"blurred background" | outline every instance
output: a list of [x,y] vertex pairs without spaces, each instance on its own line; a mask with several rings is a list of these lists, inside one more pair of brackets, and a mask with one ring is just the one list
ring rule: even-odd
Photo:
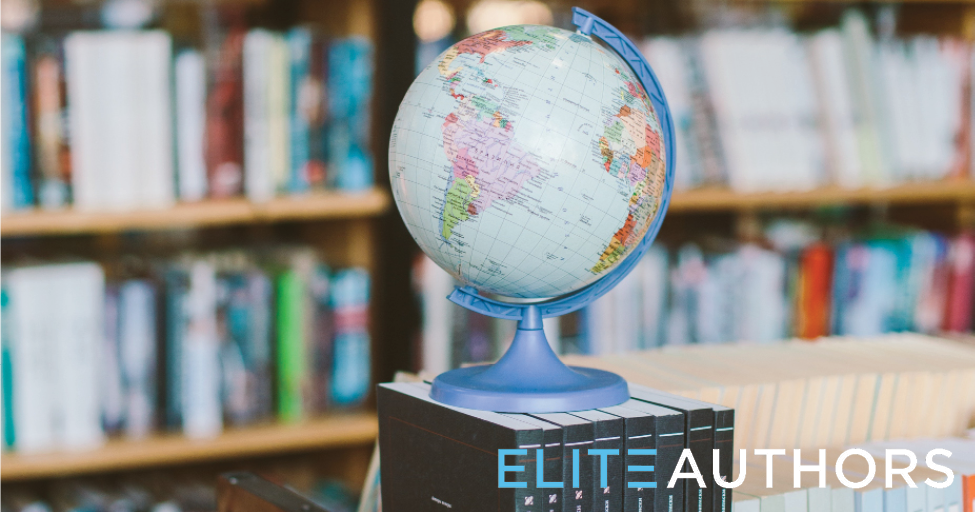
[[514,325],[477,316],[445,301],[453,279],[420,254],[393,207],[385,164],[389,132],[400,101],[416,74],[452,44],[473,33],[509,24],[547,24],[571,29],[571,6],[579,5],[616,26],[638,44],[661,80],[677,126],[677,188],[658,242],[630,278],[586,310],[546,323],[550,340],[562,354],[598,355],[673,345],[764,343],[834,334],[867,337],[891,332],[970,333],[975,281],[975,200],[972,117],[975,3],[967,1],[714,0],[581,0],[577,3],[531,0],[4,0],[2,4],[2,120],[3,448],[0,470],[4,511],[121,510],[213,511],[215,476],[226,469],[254,469],[339,510],[355,509],[377,433],[372,389],[401,370],[438,373],[466,362],[491,361],[510,343]]

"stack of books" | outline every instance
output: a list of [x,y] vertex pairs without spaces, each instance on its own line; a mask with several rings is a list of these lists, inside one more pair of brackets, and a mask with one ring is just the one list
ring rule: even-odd
[[[430,509],[433,503],[448,509],[524,511],[657,510],[708,512],[731,512],[733,491],[715,487],[711,450],[719,450],[718,474],[727,481],[733,466],[734,410],[636,385],[629,386],[633,398],[616,407],[564,413],[518,414],[470,410],[441,404],[429,398],[430,385],[425,383],[396,383],[380,385],[378,394],[383,508],[389,511]],[[703,476],[703,482],[690,479],[667,485],[676,469],[689,472],[692,464],[681,454],[689,449]]]
[[839,26],[810,34],[798,34],[783,27],[717,29],[686,37],[656,37],[645,40],[641,49],[662,82],[677,128],[678,188],[724,185],[741,192],[806,190],[827,185],[854,188],[889,185],[914,181],[971,177],[972,171],[971,147],[972,45],[966,40],[926,36],[899,38],[886,34],[872,36],[867,18],[857,10],[846,11]]
[[329,410],[360,405],[370,393],[369,274],[362,268],[329,269],[310,248],[274,249],[259,257],[249,257],[243,252],[191,255],[116,269],[89,262],[5,267],[2,277],[3,351],[3,431],[5,448],[25,452],[97,447],[111,434],[139,440],[157,430],[180,431],[191,438],[216,436],[225,425],[240,426],[274,419],[288,423]]
[[276,196],[325,189],[360,191],[373,186],[369,139],[372,86],[372,45],[363,38],[329,38],[314,29],[299,26],[283,33],[257,29],[251,31],[232,25],[202,49],[175,45],[170,34],[157,30],[131,31],[77,31],[64,36],[3,34],[2,167],[3,210],[74,207],[85,210],[125,210],[167,207],[175,202],[246,195],[252,201],[264,201]]

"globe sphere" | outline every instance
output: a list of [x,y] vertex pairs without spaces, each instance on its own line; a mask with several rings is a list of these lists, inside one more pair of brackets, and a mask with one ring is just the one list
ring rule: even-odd
[[537,299],[564,295],[578,290],[605,276],[633,252],[660,210],[666,173],[664,147],[659,119],[639,79],[615,52],[587,36],[548,26],[514,25],[482,32],[454,44],[418,75],[403,99],[393,126],[389,149],[389,170],[395,202],[412,237],[430,258],[461,282],[483,292],[516,298]]

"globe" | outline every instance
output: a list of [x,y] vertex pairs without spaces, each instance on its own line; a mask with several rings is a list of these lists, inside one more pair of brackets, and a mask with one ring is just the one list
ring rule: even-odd
[[660,121],[640,80],[616,52],[588,36],[549,26],[518,25],[499,28],[468,37],[449,48],[419,74],[403,99],[393,126],[389,149],[389,169],[394,197],[407,228],[422,250],[461,283],[485,292],[513,298],[538,299],[565,295],[579,290],[605,276],[629,256],[643,238],[661,207],[666,174],[666,160]]

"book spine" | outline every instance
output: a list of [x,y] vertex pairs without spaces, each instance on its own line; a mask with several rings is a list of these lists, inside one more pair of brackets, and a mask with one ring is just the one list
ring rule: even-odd
[[8,277],[8,294],[11,323],[3,329],[11,329],[11,349],[13,373],[12,398],[14,426],[16,434],[15,450],[26,453],[48,450],[55,446],[55,386],[49,376],[55,373],[54,362],[49,356],[57,348],[54,342],[57,319],[44,314],[50,306],[53,289],[51,275],[46,267],[12,270]]
[[186,274],[181,268],[171,268],[164,274],[165,300],[165,366],[165,399],[164,424],[171,429],[181,428],[183,413],[183,370],[182,366],[184,339],[186,332]]
[[516,446],[527,451],[526,455],[518,456],[515,464],[524,467],[524,472],[516,473],[516,481],[526,483],[526,487],[514,489],[514,510],[518,512],[535,512],[542,509],[544,496],[536,486],[536,459],[536,448],[541,445],[538,443],[540,436],[538,431],[534,431],[533,436],[527,432],[520,432],[516,434]]
[[370,360],[369,311],[370,281],[368,273],[362,269],[349,269],[339,272],[335,277],[332,292],[332,301],[335,318],[334,326],[335,332],[331,387],[331,401],[337,405],[344,406],[356,405],[362,402],[368,394],[371,377]]
[[[649,510],[671,511],[667,508],[659,508],[658,489],[667,488],[660,485],[661,474],[659,461],[661,456],[630,456],[631,450],[651,450],[657,448],[656,429],[656,418],[650,415],[640,418],[626,418],[624,449],[622,453],[623,487],[623,502],[622,511],[627,512],[638,512]],[[630,487],[629,483],[635,481],[642,481],[646,479],[646,473],[630,473],[627,468],[639,465],[654,465],[654,476],[657,487]],[[673,512],[682,512],[682,508],[674,508]]]
[[[104,442],[104,433],[102,429],[98,387],[100,378],[99,355],[103,346],[104,328],[105,277],[100,266],[94,263],[77,263],[50,267],[53,281],[51,301],[44,307],[57,312],[53,315],[45,314],[42,320],[54,323],[54,362],[56,415],[56,434],[61,447],[69,449],[82,449],[96,447]],[[51,358],[51,352],[44,355]]]
[[329,141],[330,167],[336,188],[348,191],[357,191],[369,188],[373,183],[373,171],[369,148],[370,104],[372,92],[373,51],[371,43],[362,38],[347,38],[333,43],[330,48],[329,63],[329,104],[330,118]]
[[175,60],[176,141],[177,147],[177,177],[179,198],[184,201],[198,201],[207,196],[206,164],[204,158],[206,91],[205,63],[202,54],[195,50],[186,50],[178,54]]
[[623,472],[625,468],[623,461],[625,454],[623,423],[622,419],[611,421],[600,421],[596,423],[597,430],[593,445],[593,449],[602,449],[617,450],[620,456],[606,456],[607,487],[601,487],[601,463],[599,456],[589,456],[592,465],[593,499],[593,511],[598,512],[622,510],[623,502]]
[[189,275],[189,287],[186,299],[187,320],[182,340],[181,359],[182,387],[182,419],[184,435],[191,438],[206,438],[218,435],[223,427],[222,418],[219,365],[219,338],[216,319],[216,277],[213,265],[203,260],[192,262]]
[[310,126],[308,96],[312,91],[308,90],[312,39],[310,30],[304,28],[294,28],[287,34],[287,42],[289,58],[290,89],[289,116],[291,131],[291,163],[288,184],[288,190],[293,193],[302,193],[309,189],[308,169],[309,159],[309,132]]
[[[577,426],[563,426],[563,455],[562,459],[563,471],[562,479],[563,483],[563,512],[581,512],[592,510],[593,500],[591,493],[592,469],[591,458],[585,454],[593,445],[592,424],[583,427]],[[574,475],[578,464],[578,486],[574,483]]]
[[[712,493],[713,481],[713,414],[709,411],[703,414],[692,411],[686,415],[685,447],[690,449],[706,484],[703,488],[694,479],[685,481],[685,506],[690,510],[700,512],[711,510],[713,501]],[[689,463],[685,463],[685,471],[690,471]]]
[[303,417],[303,384],[308,377],[305,363],[306,359],[304,333],[305,312],[304,307],[305,289],[304,284],[295,270],[290,269],[278,276],[277,291],[277,310],[276,329],[277,333],[278,395],[278,416],[281,421],[292,422],[299,420]]
[[[563,481],[563,459],[564,455],[561,429],[545,431],[543,454],[544,458],[543,465],[543,471],[544,481],[549,482]],[[545,497],[543,504],[545,512],[558,512],[563,510],[563,501],[570,491],[566,488],[544,488]]]
[[119,359],[120,355],[119,310],[119,297],[118,288],[114,286],[106,287],[104,310],[104,336],[101,357],[102,386],[100,395],[103,427],[107,434],[112,435],[121,431],[125,419],[124,390],[122,368]]
[[164,208],[174,205],[176,197],[173,134],[173,107],[171,103],[173,77],[171,73],[172,59],[172,41],[168,33],[160,30],[144,31],[138,38],[139,52],[134,66],[135,74],[139,75],[137,96],[141,115],[137,120],[139,147],[137,193],[138,207],[149,207]]
[[3,159],[5,180],[4,185],[10,187],[9,201],[5,201],[5,209],[23,209],[33,205],[33,190],[30,173],[31,161],[30,135],[28,121],[27,75],[26,68],[26,51],[24,41],[20,36],[4,33],[2,37],[2,86],[2,100],[4,106],[2,116]]
[[[734,464],[734,410],[728,409],[714,410],[714,449],[719,451],[718,473],[724,482],[730,482],[734,477],[732,473]],[[713,486],[714,512],[731,512],[733,489],[721,487],[716,484]]]
[[248,276],[249,318],[247,337],[248,341],[248,364],[254,402],[254,415],[258,418],[267,418],[273,414],[273,367],[272,354],[273,332],[272,324],[273,294],[273,286],[267,275],[258,270],[252,270]]
[[122,285],[119,292],[119,310],[120,359],[125,388],[125,432],[128,437],[138,439],[146,437],[154,427],[156,394],[155,386],[156,348],[155,289],[148,281],[128,281]]
[[263,30],[252,30],[245,36],[243,46],[243,85],[244,139],[245,191],[248,199],[254,202],[265,201],[273,197],[274,190],[267,185],[270,181],[269,114],[269,98],[271,35]]
[[304,105],[309,121],[308,144],[308,161],[305,172],[310,187],[314,189],[321,189],[325,187],[328,176],[328,153],[327,148],[328,140],[327,105],[329,40],[319,35],[313,38],[311,52],[309,72],[305,86],[302,90]]
[[668,487],[670,478],[678,469],[677,465],[685,445],[684,422],[682,416],[672,415],[657,418],[655,443],[657,454],[655,461],[655,476],[657,485],[655,495],[655,510],[674,511],[685,510],[684,489],[686,480],[678,480],[672,488]]
[[221,198],[239,195],[243,189],[243,126],[244,128],[242,61],[244,31],[238,27],[230,28],[214,53],[219,57],[212,63],[213,73],[207,97],[206,134],[206,158],[208,182],[208,191],[212,197]]
[[292,167],[292,146],[294,138],[291,132],[289,114],[292,92],[288,44],[284,36],[275,33],[270,40],[270,50],[268,88],[268,142],[270,162],[267,187],[273,193],[277,191],[278,186],[288,175]]
[[33,101],[35,116],[36,149],[35,154],[37,167],[40,180],[37,193],[39,206],[46,209],[57,209],[66,206],[69,200],[68,171],[66,167],[68,146],[65,139],[64,126],[65,115],[64,78],[61,54],[56,41],[45,39],[40,42],[42,49],[34,56],[33,71]]
[[0,289],[0,320],[4,327],[0,332],[0,385],[2,385],[2,440],[4,449],[12,449],[16,443],[16,432],[14,420],[13,397],[13,372],[12,347],[13,337],[10,333],[12,329],[8,290],[4,284]]

